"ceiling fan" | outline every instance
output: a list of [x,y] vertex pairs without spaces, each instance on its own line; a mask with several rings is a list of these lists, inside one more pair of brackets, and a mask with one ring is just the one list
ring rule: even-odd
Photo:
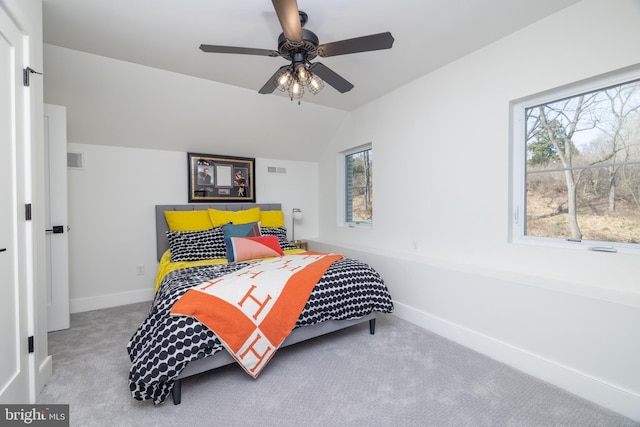
[[269,94],[278,89],[282,91],[288,91],[291,99],[297,99],[299,104],[306,87],[313,94],[318,93],[324,86],[324,81],[342,94],[352,89],[354,85],[321,63],[317,62],[311,63],[317,56],[328,57],[361,52],[388,49],[392,47],[394,39],[390,32],[386,32],[323,44],[319,44],[319,38],[311,31],[303,28],[309,18],[305,12],[299,11],[296,0],[272,0],[277,15],[283,31],[278,38],[278,50],[201,44],[200,48],[203,52],[257,55],[259,56],[282,57],[291,63],[280,67],[270,78],[258,92],[262,94]]

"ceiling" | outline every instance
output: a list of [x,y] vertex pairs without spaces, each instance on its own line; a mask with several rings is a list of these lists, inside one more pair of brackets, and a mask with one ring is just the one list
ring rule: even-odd
[[[201,43],[277,50],[277,38],[282,31],[272,3],[267,0],[222,1],[212,0],[43,0],[44,43],[49,44],[241,87],[257,92],[279,67],[288,63],[281,57],[204,53],[198,48]],[[413,80],[578,1],[568,0],[298,0],[298,7],[307,13],[309,18],[305,27],[318,35],[321,44],[366,35],[390,31],[396,40],[392,49],[316,59],[355,85],[351,91],[341,94],[328,85],[317,95],[305,94],[303,101],[346,111],[351,111]],[[271,96],[287,96],[277,91]]]

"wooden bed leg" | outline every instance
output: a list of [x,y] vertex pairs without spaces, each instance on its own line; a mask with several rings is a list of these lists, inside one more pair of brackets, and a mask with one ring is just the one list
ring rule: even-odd
[[374,318],[375,319],[370,319],[369,322],[370,333],[371,335],[375,334],[375,327],[376,319]]
[[177,379],[176,381],[175,379],[174,385],[172,391],[172,396],[174,405],[179,405],[181,402],[181,379]]

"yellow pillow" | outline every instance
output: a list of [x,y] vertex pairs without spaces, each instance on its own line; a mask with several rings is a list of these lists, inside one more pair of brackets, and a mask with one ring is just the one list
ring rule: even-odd
[[196,231],[211,229],[213,226],[207,210],[194,210],[192,211],[165,211],[164,214],[171,231]]
[[279,210],[275,210],[271,211],[261,211],[260,222],[261,227],[285,227],[284,219],[284,215],[283,211]]
[[231,222],[234,224],[246,224],[252,222],[260,222],[260,208],[257,207],[246,210],[234,211],[228,211],[212,209],[208,209],[209,217],[213,226],[220,226]]

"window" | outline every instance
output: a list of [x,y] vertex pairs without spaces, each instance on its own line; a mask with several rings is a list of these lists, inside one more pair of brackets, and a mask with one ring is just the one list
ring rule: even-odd
[[601,77],[516,103],[513,108],[514,187],[513,205],[514,221],[513,233],[514,240],[580,246],[594,250],[616,251],[620,249],[640,250],[640,137],[640,70],[634,69]]
[[363,225],[371,225],[372,221],[373,183],[373,157],[371,144],[341,153],[342,163],[342,169],[344,173],[344,223],[350,226]]

